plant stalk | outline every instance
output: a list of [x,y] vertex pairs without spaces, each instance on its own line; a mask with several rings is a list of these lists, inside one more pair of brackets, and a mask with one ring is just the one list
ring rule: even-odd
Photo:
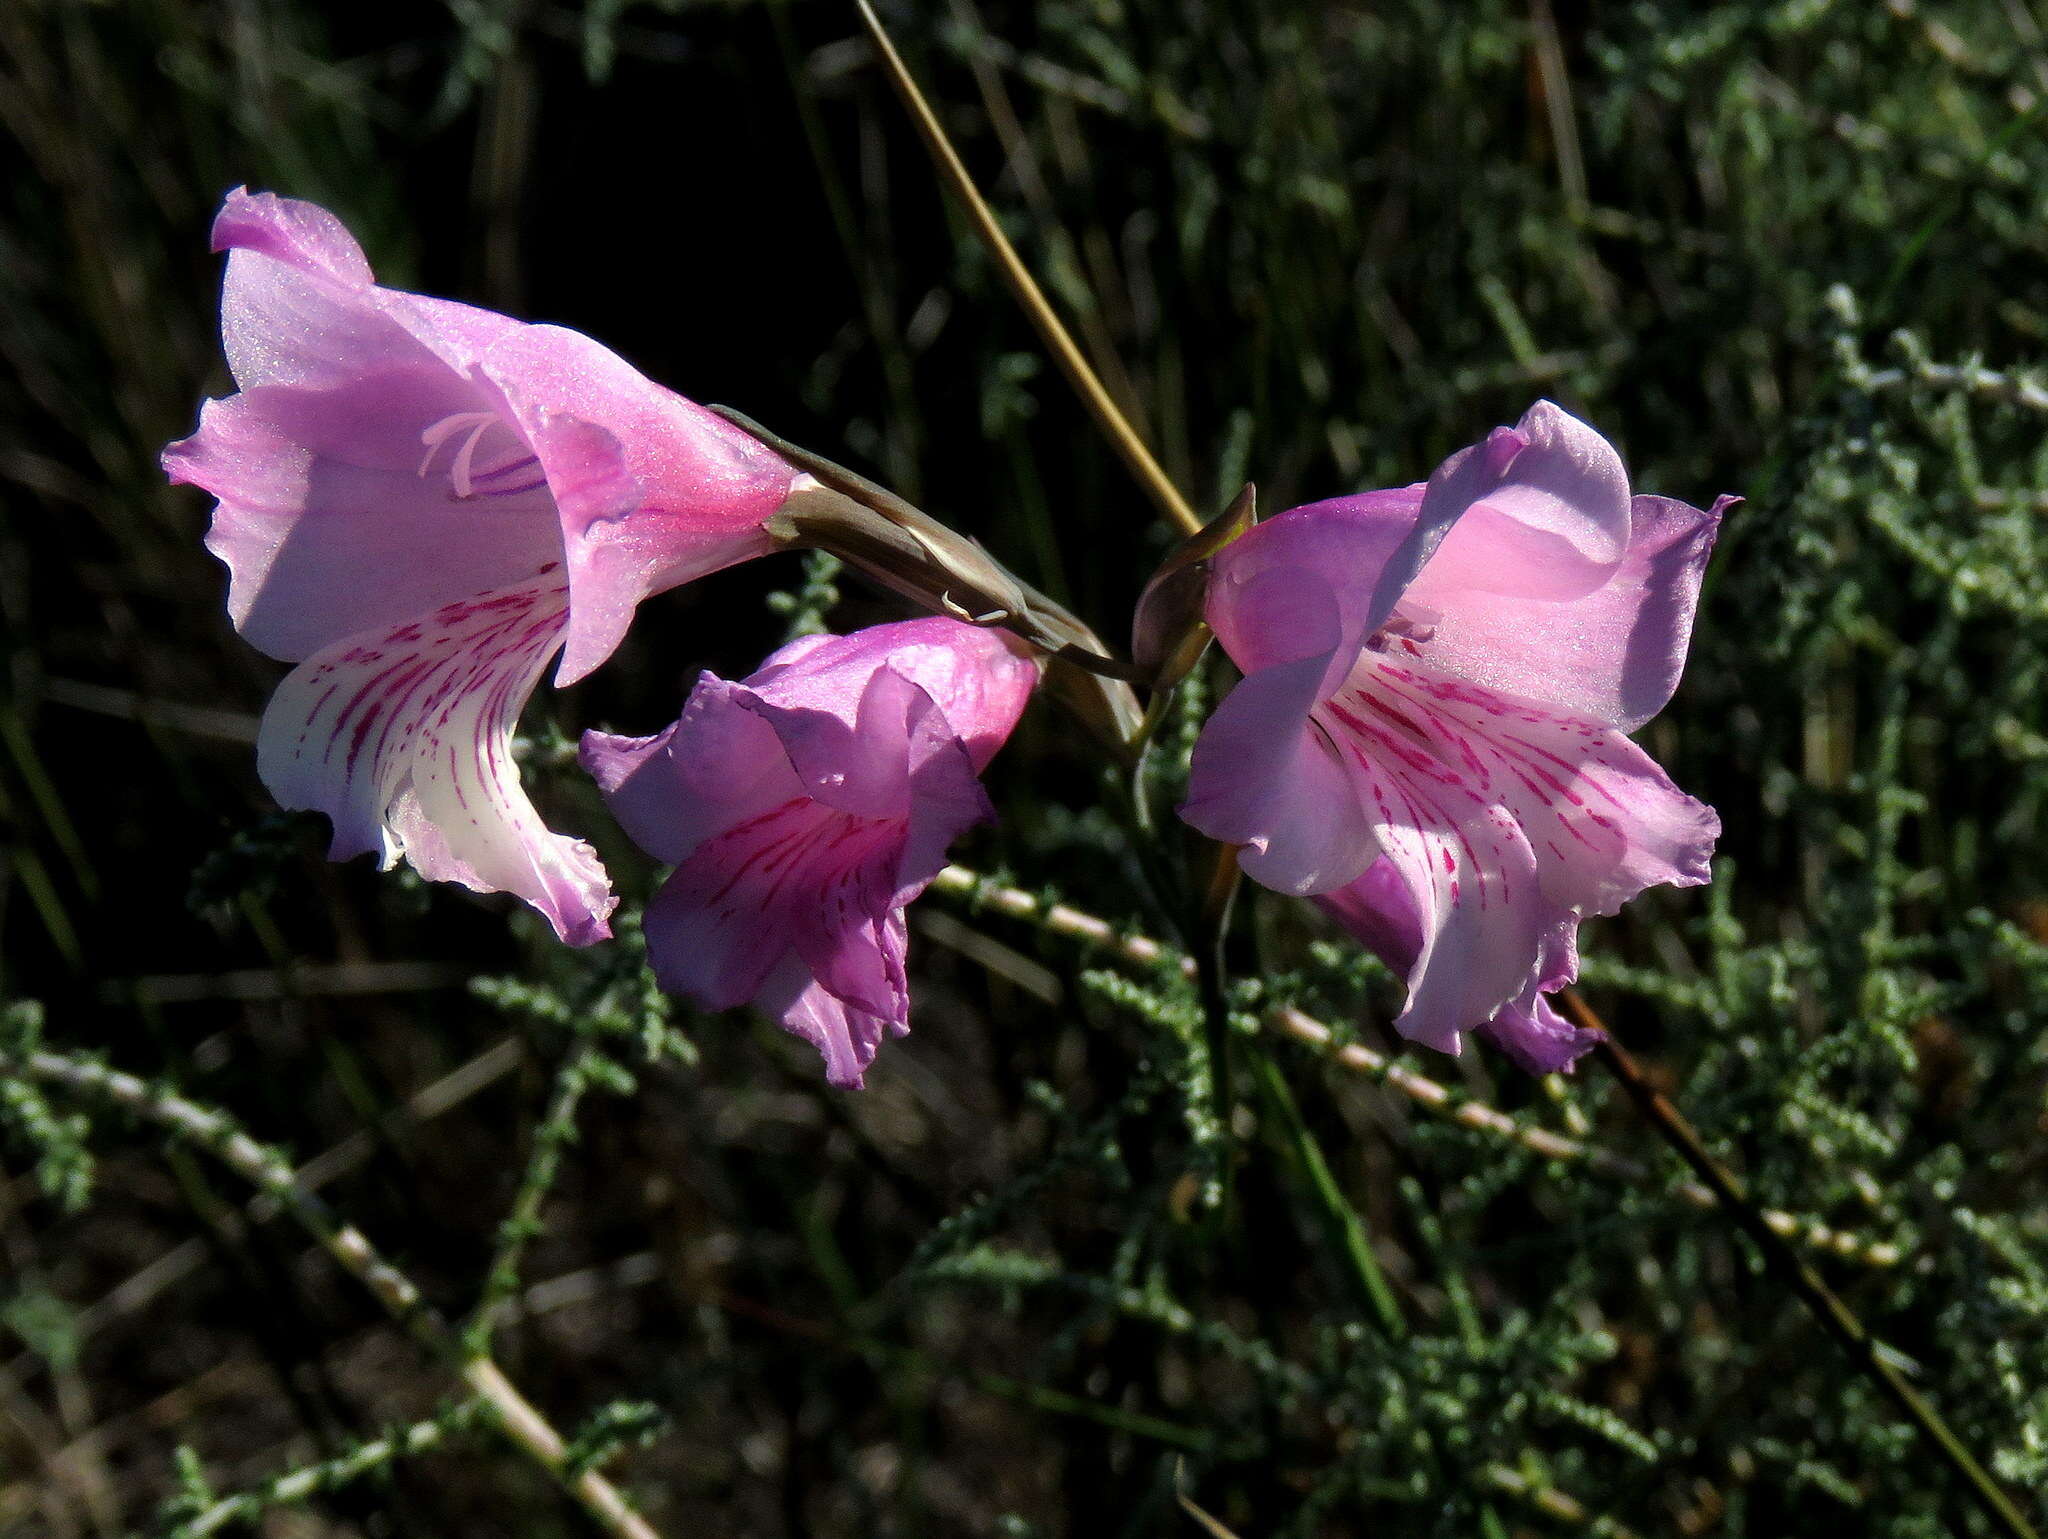
[[1332,1242],[1348,1266],[1361,1303],[1371,1312],[1390,1341],[1405,1338],[1408,1329],[1398,1301],[1372,1250],[1363,1220],[1343,1193],[1283,1074],[1268,1053],[1254,1053],[1254,1067],[1268,1100],[1278,1112],[1295,1161],[1321,1206]]
[[501,1434],[564,1489],[603,1531],[620,1539],[661,1539],[616,1486],[594,1469],[573,1474],[565,1467],[566,1441],[488,1356],[468,1354],[459,1336],[425,1302],[416,1284],[379,1254],[364,1235],[298,1183],[296,1171],[276,1151],[251,1138],[220,1113],[97,1062],[49,1051],[0,1055],[0,1070],[101,1097],[205,1151],[275,1200],[297,1220],[343,1268],[356,1277],[398,1323],[451,1364],[462,1381],[489,1408]]
[[854,0],[893,85],[915,123],[942,176],[958,196],[1013,293],[1087,409],[1166,520],[1186,535],[1198,532],[1203,524],[1109,393],[1003,231],[868,0]]
[[1649,1081],[1633,1058],[1575,991],[1568,989],[1556,996],[1564,1014],[1579,1027],[1603,1033],[1595,1053],[1621,1084],[1638,1110],[1714,1193],[1733,1220],[1757,1245],[1769,1270],[1795,1292],[1861,1371],[1882,1389],[1968,1485],[1980,1507],[2000,1531],[2014,1539],[2040,1539],[2036,1530],[1930,1403],[1889,1359],[1887,1348],[1768,1223],[1739,1180],[1708,1151],[1695,1129],[1670,1100]]

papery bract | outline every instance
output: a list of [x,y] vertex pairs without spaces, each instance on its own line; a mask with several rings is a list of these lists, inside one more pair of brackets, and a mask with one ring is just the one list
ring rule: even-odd
[[1542,997],[1575,978],[1577,920],[1614,911],[1648,885],[1704,883],[1719,824],[1712,810],[1682,793],[1628,736],[1670,699],[1684,661],[1700,580],[1721,512],[1631,492],[1619,455],[1595,430],[1548,402],[1447,460],[1425,483],[1297,507],[1254,529],[1217,555],[1205,613],[1244,677],[1202,731],[1182,816],[1210,836],[1239,846],[1243,870],[1270,888],[1312,897],[1408,980],[1401,1032],[1452,1053],[1466,1030],[1481,1029],[1530,1068],[1563,1068],[1592,1042],[1559,1019]]
[[662,986],[713,1010],[753,1002],[821,1051],[832,1084],[858,1086],[884,1035],[908,1031],[904,909],[937,875],[953,838],[994,814],[977,777],[1016,723],[1039,676],[1013,636],[940,617],[794,641],[737,684],[703,673],[677,722],[651,738],[585,734],[582,754],[615,816],[640,846],[677,868],[648,907],[645,922],[650,961]]
[[547,831],[525,795],[510,755],[511,731],[550,657],[565,647],[557,682],[580,679],[613,652],[642,597],[772,548],[762,526],[789,495],[798,472],[736,427],[652,382],[580,333],[377,286],[361,250],[335,216],[310,203],[236,190],[214,223],[214,249],[230,252],[222,304],[223,341],[239,394],[204,404],[197,433],[164,450],[165,470],[219,499],[207,544],[230,568],[230,615],[250,643],[297,667],[282,683],[262,719],[258,770],[282,805],[324,811],[334,821],[333,858],[375,851],[388,866],[403,856],[428,878],[518,894],[575,944],[604,938],[613,901],[604,871],[587,845]]

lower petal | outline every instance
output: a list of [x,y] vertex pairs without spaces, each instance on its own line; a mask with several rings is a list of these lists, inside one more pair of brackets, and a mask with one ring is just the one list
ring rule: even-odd
[[1474,791],[1506,808],[1528,838],[1546,898],[1579,914],[1611,914],[1650,885],[1696,886],[1707,881],[1720,822],[1712,809],[1681,792],[1641,747],[1613,728],[1434,672],[1424,664],[1397,663],[1368,654],[1350,680],[1350,696],[1368,696],[1415,724]]
[[878,1013],[902,1013],[901,948],[889,959],[879,940],[893,902],[905,828],[901,820],[861,819],[799,795],[702,841],[678,866],[649,909],[649,947],[663,987],[688,995],[707,1009],[730,1008],[749,1000],[792,950],[822,984],[861,1008]]
[[841,817],[797,792],[771,808],[741,820],[700,842],[680,863],[648,907],[646,921],[650,959],[663,989],[688,996],[705,1009],[731,1009],[752,999],[766,977],[793,952],[795,916],[809,896],[803,879],[803,856]]
[[1537,972],[1559,915],[1538,889],[1535,856],[1512,818],[1437,757],[1414,721],[1372,696],[1348,690],[1318,709],[1339,752],[1383,867],[1330,911],[1341,921],[1372,919],[1359,932],[1367,944],[1395,942],[1415,947],[1407,972],[1408,998],[1396,1025],[1403,1035],[1447,1052],[1457,1052],[1462,1031],[1475,1029],[1522,991]]
[[564,631],[566,591],[558,583],[484,591],[399,625],[361,633],[314,653],[283,681],[263,716],[258,773],[283,806],[325,812],[334,823],[332,858],[377,852],[387,867],[404,857],[426,878],[520,896],[547,917],[563,941],[581,946],[607,937],[614,902],[604,870],[587,844],[548,831],[523,791],[510,746],[517,719]]
[[865,1070],[872,1062],[885,1036],[907,1035],[908,1023],[899,1018],[884,1018],[850,1005],[820,985],[794,956],[763,983],[756,1002],[786,1030],[816,1047],[825,1062],[828,1083],[841,1088],[862,1088]]
[[1523,1069],[1532,1074],[1570,1072],[1576,1060],[1605,1040],[1603,1032],[1575,1027],[1555,1011],[1545,995],[1532,989],[1528,996],[1505,1007],[1481,1029],[1481,1035]]
[[905,827],[903,823],[861,819],[848,830],[843,844],[817,853],[808,877],[811,907],[793,927],[796,949],[821,985],[851,1007],[892,1020],[905,1020],[908,1009],[904,935],[900,910],[895,905]]

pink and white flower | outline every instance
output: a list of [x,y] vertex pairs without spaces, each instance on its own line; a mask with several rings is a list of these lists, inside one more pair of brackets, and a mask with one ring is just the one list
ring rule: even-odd
[[619,822],[642,848],[677,867],[645,912],[649,957],[661,986],[713,1010],[752,1002],[819,1050],[834,1085],[858,1087],[883,1038],[908,1032],[905,908],[942,869],[951,840],[994,814],[977,777],[1015,725],[1038,679],[1038,668],[1014,636],[941,618],[927,618],[794,641],[737,684],[704,672],[677,722],[651,738],[586,734],[581,755]]
[[1428,482],[1297,507],[1252,530],[1215,557],[1205,617],[1245,676],[1203,729],[1182,816],[1209,836],[1237,845],[1246,874],[1279,891],[1311,897],[1407,978],[1407,1001],[1395,1025],[1409,1038],[1455,1053],[1466,1030],[1482,1030],[1529,1068],[1562,1068],[1589,1046],[1542,998],[1577,976],[1576,929],[1582,915],[1611,913],[1651,884],[1703,884],[1720,824],[1712,810],[1681,792],[1628,736],[1666,704],[1682,670],[1701,577],[1727,497],[1708,512],[1659,496],[1633,496],[1619,455],[1599,433],[1551,403],[1539,402],[1519,422],[1448,458]]
[[605,938],[613,902],[606,874],[588,845],[547,831],[522,789],[509,749],[513,728],[550,658],[562,649],[557,684],[580,680],[615,650],[641,598],[772,548],[762,526],[788,496],[799,472],[762,445],[708,411],[651,382],[583,334],[378,286],[360,248],[333,214],[310,203],[236,190],[214,223],[213,248],[228,251],[221,331],[239,394],[204,403],[197,432],[163,451],[167,473],[218,498],[207,545],[229,567],[232,620],[250,643],[295,667],[263,716],[258,771],[283,806],[321,810],[333,820],[333,859],[375,851],[387,867],[404,857],[427,878],[520,895],[575,945]]

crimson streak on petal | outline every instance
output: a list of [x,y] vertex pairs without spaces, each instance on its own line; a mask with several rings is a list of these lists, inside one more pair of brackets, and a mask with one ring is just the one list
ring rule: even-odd
[[586,844],[547,831],[521,788],[510,745],[520,710],[563,638],[567,588],[543,575],[533,585],[495,590],[443,605],[421,620],[352,636],[310,657],[284,679],[263,716],[258,771],[283,806],[323,811],[334,821],[332,859],[375,853],[387,868],[405,857],[429,880],[447,880],[480,891],[508,890],[525,895],[572,945],[603,938],[613,902],[602,867]]

